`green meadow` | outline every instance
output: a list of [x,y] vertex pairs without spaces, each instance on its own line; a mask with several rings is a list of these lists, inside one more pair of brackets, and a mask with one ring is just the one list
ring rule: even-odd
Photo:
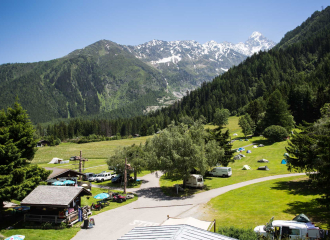
[[217,197],[208,202],[205,208],[209,219],[216,219],[217,225],[223,227],[228,226],[232,226],[240,228],[253,228],[259,225],[265,225],[273,215],[275,220],[290,220],[300,213],[304,213],[318,226],[327,229],[330,227],[330,211],[324,207],[320,206],[316,200],[319,197],[318,192],[306,177],[299,176],[272,180],[254,184],[248,186],[233,190]]

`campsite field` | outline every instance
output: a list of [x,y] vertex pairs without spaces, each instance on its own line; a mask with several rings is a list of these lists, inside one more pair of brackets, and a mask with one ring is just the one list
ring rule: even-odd
[[319,205],[315,199],[319,197],[316,190],[305,177],[300,176],[273,180],[254,184],[234,190],[214,198],[207,203],[203,211],[207,213],[203,218],[212,219],[216,219],[218,226],[232,226],[242,228],[253,228],[259,225],[264,225],[274,216],[275,220],[290,220],[300,213],[304,213],[318,226],[327,229],[330,227],[330,211]]
[[[285,164],[281,164],[281,160],[284,158],[285,148],[287,145],[287,141],[272,143],[261,136],[253,137],[248,137],[248,141],[246,141],[238,125],[238,117],[231,117],[229,123],[232,140],[237,140],[232,143],[234,149],[245,146],[245,150],[241,153],[247,156],[228,165],[232,168],[232,176],[228,178],[214,177],[208,177],[204,178],[204,183],[205,187],[204,190],[194,190],[188,189],[178,195],[182,196],[187,196],[199,192],[225,186],[249,180],[269,176],[289,173]],[[170,178],[162,176],[160,180],[160,185],[164,193],[171,196],[177,196],[173,186],[176,184],[181,184],[184,182],[172,177]],[[271,170],[267,171],[262,171],[256,169],[260,166],[266,166]],[[264,144],[265,147],[253,148],[252,143],[260,144]],[[268,163],[258,163],[257,161],[264,158],[270,161]],[[248,165],[252,168],[249,170],[242,170],[243,165]],[[246,153],[247,150],[251,150],[252,153]],[[238,136],[233,136],[234,132]],[[239,139],[244,139],[243,141],[239,141]],[[239,154],[238,152],[233,155]]]
[[93,159],[102,159],[104,160],[111,156],[117,147],[121,147],[128,146],[135,144],[145,143],[146,139],[152,136],[148,136],[146,137],[142,137],[136,138],[107,141],[95,142],[82,144],[68,143],[61,143],[60,145],[51,147],[42,147],[38,149],[32,162],[34,164],[47,164],[52,158],[57,157],[62,159],[67,160],[72,156],[79,156],[81,150],[84,158]]

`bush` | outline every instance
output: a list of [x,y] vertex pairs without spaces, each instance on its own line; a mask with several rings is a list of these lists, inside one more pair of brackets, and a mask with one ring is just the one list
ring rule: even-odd
[[223,235],[226,236],[241,240],[254,240],[258,239],[258,234],[253,231],[253,229],[246,229],[231,227],[221,227],[218,229],[218,233]]
[[264,130],[263,135],[265,137],[274,142],[279,142],[284,140],[288,135],[288,134],[287,130],[283,127],[278,125],[271,125]]

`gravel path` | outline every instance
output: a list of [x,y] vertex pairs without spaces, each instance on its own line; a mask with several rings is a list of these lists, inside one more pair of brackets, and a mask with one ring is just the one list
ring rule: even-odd
[[159,179],[153,174],[149,174],[141,178],[145,183],[139,188],[130,189],[131,192],[135,192],[139,197],[139,199],[132,203],[115,209],[104,212],[94,216],[95,222],[96,224],[94,228],[86,230],[84,229],[80,230],[74,238],[71,239],[76,240],[105,239],[117,239],[125,234],[135,227],[140,226],[144,226],[159,225],[167,219],[167,215],[174,217],[178,216],[185,217],[194,215],[200,205],[206,203],[211,199],[226,192],[252,184],[275,179],[300,175],[304,175],[304,173],[298,173],[294,174],[290,174],[278,175],[260,178],[223,187],[196,194],[192,196],[184,198],[178,198],[166,196],[162,193],[159,184]]

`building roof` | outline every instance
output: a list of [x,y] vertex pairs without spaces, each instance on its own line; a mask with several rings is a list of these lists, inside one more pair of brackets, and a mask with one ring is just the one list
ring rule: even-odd
[[40,185],[21,201],[21,205],[32,206],[47,206],[62,207],[66,207],[79,195],[92,195],[91,193],[82,187],[62,186],[58,186]]
[[117,240],[136,240],[141,239],[147,240],[145,239],[152,240],[184,240],[182,239],[189,240],[238,240],[236,239],[219,234],[211,232],[195,227],[187,225],[169,225],[165,226],[157,226],[137,227],[133,229],[129,232]]
[[169,225],[175,225],[184,224],[200,228],[206,230],[208,230],[212,223],[213,222],[208,221],[204,221],[197,219],[196,219],[192,217],[188,217],[186,218],[169,218],[161,224],[162,226]]
[[70,174],[72,178],[73,177],[74,177],[78,175],[84,175],[84,174],[74,170],[70,169],[66,169],[52,168],[53,172],[48,176],[47,180],[55,178],[61,177],[61,175],[66,175]]

